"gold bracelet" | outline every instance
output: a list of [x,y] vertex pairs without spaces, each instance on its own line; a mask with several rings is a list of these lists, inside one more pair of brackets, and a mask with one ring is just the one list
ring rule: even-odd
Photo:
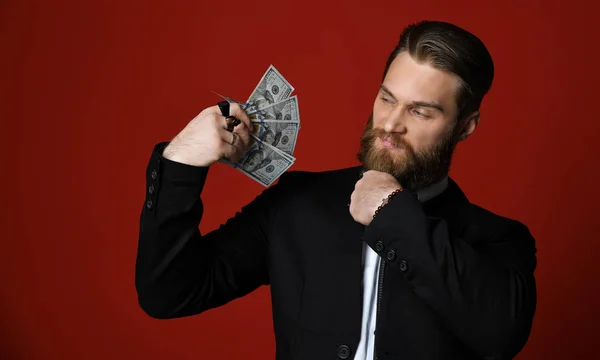
[[402,191],[404,189],[397,189],[395,190],[385,198],[382,200],[382,204],[377,208],[374,214],[373,218],[375,218],[383,207],[387,204],[388,204],[392,197],[396,195]]

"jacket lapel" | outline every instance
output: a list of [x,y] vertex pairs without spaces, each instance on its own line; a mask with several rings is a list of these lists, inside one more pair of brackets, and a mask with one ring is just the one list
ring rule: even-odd
[[444,219],[447,223],[449,227],[449,231],[454,234],[461,232],[466,225],[465,221],[466,217],[464,212],[468,211],[469,200],[464,193],[453,179],[449,176],[447,188],[437,196],[423,203],[423,209],[427,216],[431,218],[437,218]]

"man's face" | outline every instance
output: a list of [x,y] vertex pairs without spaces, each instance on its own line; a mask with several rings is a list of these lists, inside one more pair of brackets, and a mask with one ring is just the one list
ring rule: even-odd
[[269,130],[266,131],[263,137],[263,141],[268,143],[271,144],[272,144],[275,139],[275,135],[273,131],[269,129]]
[[262,162],[263,156],[262,152],[260,150],[249,155],[246,161],[244,162],[243,167],[245,171],[251,172],[255,170],[260,164]]
[[439,180],[448,173],[452,154],[458,139],[458,134],[455,128],[457,115],[456,94],[459,87],[459,80],[455,75],[436,69],[427,64],[420,64],[414,61],[407,52],[402,52],[391,64],[375,100],[372,114],[361,140],[361,159],[367,168],[392,174],[405,189],[418,190]]

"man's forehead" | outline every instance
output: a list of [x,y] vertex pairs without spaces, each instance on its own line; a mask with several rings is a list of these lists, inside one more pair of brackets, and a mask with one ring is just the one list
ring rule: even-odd
[[459,81],[457,76],[449,72],[437,69],[427,63],[420,63],[411,58],[407,52],[403,52],[395,58],[389,68],[382,85],[391,92],[398,101],[405,102],[423,101],[424,102],[434,102],[442,104],[445,108],[450,107],[455,104],[455,96],[459,85]]

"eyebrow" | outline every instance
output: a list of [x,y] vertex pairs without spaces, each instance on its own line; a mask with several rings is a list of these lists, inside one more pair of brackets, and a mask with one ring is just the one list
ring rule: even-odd
[[[435,109],[439,111],[443,114],[444,112],[444,108],[439,104],[434,102],[418,101],[414,101],[410,103],[412,104],[411,105],[415,106],[431,108]],[[389,89],[382,84],[381,83],[380,88],[381,90],[391,97],[396,101],[398,100],[396,98]]]

